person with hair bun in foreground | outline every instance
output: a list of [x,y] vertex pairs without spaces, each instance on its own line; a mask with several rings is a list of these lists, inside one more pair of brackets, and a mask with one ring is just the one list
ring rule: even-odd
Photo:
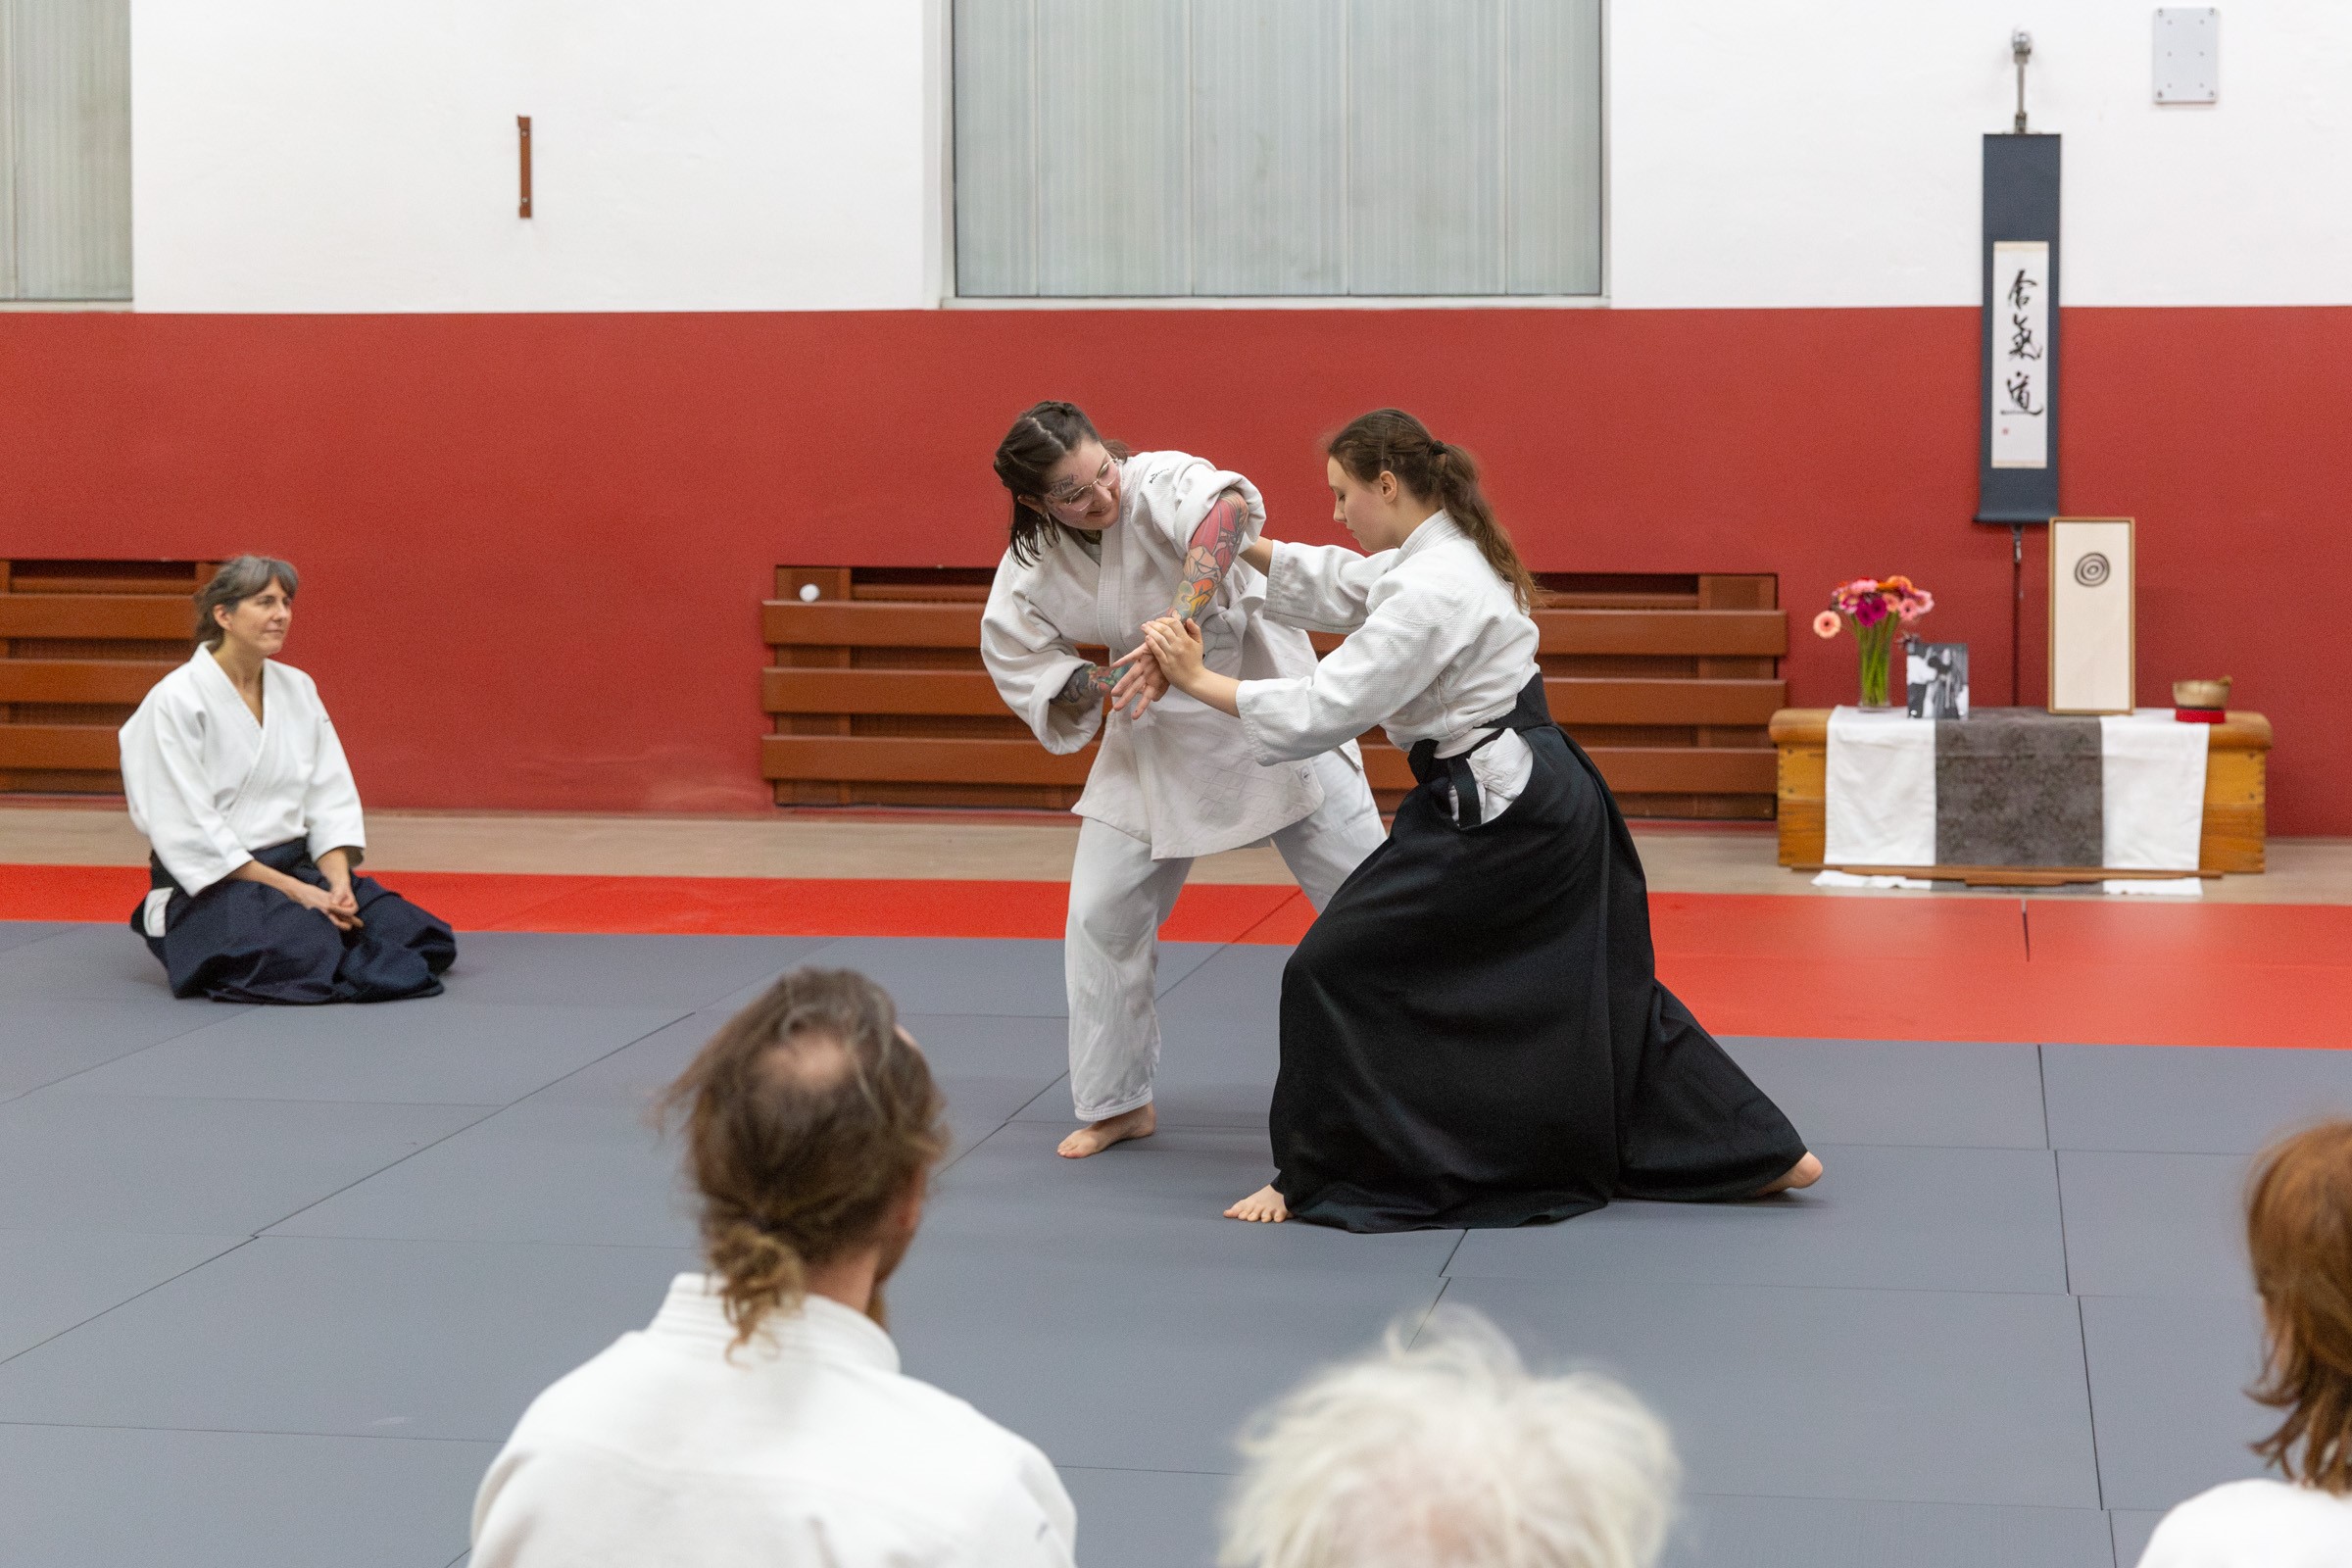
[[2247,1232],[2254,1282],[2262,1302],[2268,1341],[2265,1373],[2250,1395],[2284,1414],[2279,1427],[2252,1449],[2288,1478],[2241,1480],[2218,1486],[2175,1507],[2159,1524],[2139,1561],[2140,1568],[2339,1568],[2352,1562],[2352,1120],[2312,1127],[2278,1144],[2258,1162],[2249,1187]]
[[852,971],[804,969],[789,973],[716,1034],[667,1094],[664,1108],[683,1123],[710,1274],[680,1274],[649,1328],[628,1334],[538,1396],[482,1481],[472,1519],[472,1568],[1070,1568],[1075,1511],[1052,1465],[1038,1449],[958,1399],[903,1374],[884,1320],[883,1287],[916,1234],[930,1171],[947,1146],[942,1100],[924,1058],[880,987]]
[[173,996],[251,1004],[379,1002],[437,995],[457,950],[450,926],[356,871],[366,845],[361,799],[336,732],[309,675],[275,660],[287,639],[299,577],[287,562],[246,554],[224,564],[196,595],[195,651],[189,661],[157,682],[120,732],[121,766],[130,818],[151,845],[151,891],[131,912],[130,924],[164,965]]
[[1228,1506],[1220,1562],[1223,1568],[1650,1568],[1660,1555],[1670,1523],[1680,1469],[1666,1429],[1630,1392],[1589,1372],[1543,1378],[1529,1374],[1508,1340],[1477,1312],[1441,1306],[1416,1337],[1393,1327],[1382,1352],[1320,1374],[1258,1417],[1242,1444],[1247,1462]]
[[1811,1184],[1822,1169],[1787,1118],[1656,978],[1642,865],[1599,770],[1549,716],[1539,663],[1534,582],[1483,495],[1471,457],[1393,408],[1358,416],[1329,442],[1326,474],[1339,519],[1371,554],[1256,540],[1239,555],[1264,576],[1266,618],[1347,639],[1302,677],[1237,680],[1203,666],[1197,631],[1172,616],[1146,625],[1146,642],[1173,687],[1238,719],[1261,762],[1314,755],[1378,723],[1406,755],[1418,786],[1398,805],[1391,833],[1324,906],[1283,971],[1279,1069],[1269,1118],[1277,1178],[1225,1212],[1244,1221],[1301,1219],[1361,1231],[1505,1226],[1564,1219],[1622,1198],[1686,1200],[1740,1200]]

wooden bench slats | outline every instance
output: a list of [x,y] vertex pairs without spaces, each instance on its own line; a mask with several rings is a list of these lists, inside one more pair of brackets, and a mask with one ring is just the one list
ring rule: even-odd
[[0,594],[0,638],[155,641],[190,638],[193,621],[190,600],[184,596],[42,594]]
[[[770,735],[762,738],[762,774],[770,780],[917,783],[988,783],[1075,786],[1083,784],[1094,760],[1094,748],[1056,758],[1027,741],[877,737]],[[1765,748],[1597,748],[1590,752],[1613,789],[1622,793],[1762,793],[1773,789],[1776,753]],[[1383,742],[1364,745],[1368,782],[1377,790],[1409,790],[1415,782],[1402,753]]]
[[[1563,609],[1537,612],[1542,653],[1715,657],[1779,657],[1787,652],[1787,617],[1781,610],[1657,610]],[[802,603],[769,600],[762,605],[762,639],[771,646],[974,647],[978,642],[981,606],[968,604],[861,601]],[[1315,636],[1319,651],[1337,645],[1337,636]]]
[[102,771],[112,773],[120,766],[117,729],[99,725],[0,724],[0,769]]
[[[1668,679],[1554,677],[1544,684],[1554,717],[1566,724],[1764,726],[1786,701],[1786,682],[1766,679]],[[762,707],[768,713],[997,715],[1006,711],[987,673],[979,671],[771,667],[763,671]]]
[[178,666],[170,663],[126,661],[0,660],[0,704],[138,704],[158,681]]

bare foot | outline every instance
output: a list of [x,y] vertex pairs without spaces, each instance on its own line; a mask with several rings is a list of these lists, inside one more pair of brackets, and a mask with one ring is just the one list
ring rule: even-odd
[[1088,1157],[1123,1141],[1151,1136],[1155,1130],[1155,1111],[1150,1102],[1135,1109],[1093,1123],[1070,1134],[1059,1144],[1057,1153],[1066,1158]]
[[1227,1217],[1250,1222],[1280,1223],[1289,1219],[1287,1204],[1281,1194],[1270,1183],[1222,1212]]
[[1810,1186],[1820,1178],[1824,1170],[1822,1163],[1813,1153],[1807,1152],[1799,1161],[1781,1176],[1751,1195],[1758,1198],[1770,1196],[1784,1191],[1801,1189]]

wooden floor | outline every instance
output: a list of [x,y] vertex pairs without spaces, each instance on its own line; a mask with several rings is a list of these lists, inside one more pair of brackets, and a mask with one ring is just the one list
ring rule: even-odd
[[[751,816],[605,816],[381,811],[369,811],[370,869],[557,875],[1066,882],[1078,820],[1063,813],[779,812]],[[1780,868],[1771,824],[1730,826],[1636,825],[1634,831],[1654,892],[1729,893],[1894,898],[1930,895],[1813,888],[1809,875]],[[10,865],[143,865],[147,848],[119,804],[67,805],[0,803],[0,869]],[[2352,904],[2352,840],[2273,839],[2267,874],[2230,877],[2206,885],[2208,901],[2261,904]],[[1275,851],[1259,848],[1204,858],[1191,879],[1202,885],[1288,886],[1294,883]],[[2055,891],[2045,896],[2079,898],[2102,895]],[[2015,889],[1974,896],[2015,898]]]

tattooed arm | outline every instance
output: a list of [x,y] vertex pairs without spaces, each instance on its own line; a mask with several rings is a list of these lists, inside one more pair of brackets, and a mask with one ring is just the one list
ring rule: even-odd
[[1125,666],[1109,666],[1089,662],[1073,671],[1063,688],[1051,700],[1057,704],[1081,708],[1098,703],[1109,692],[1119,676],[1125,673]]
[[[1240,537],[1249,517],[1247,501],[1238,489],[1227,489],[1216,499],[1193,535],[1179,573],[1178,586],[1168,615],[1179,621],[1192,620],[1207,607],[1236,557]],[[1114,701],[1124,704],[1154,677],[1159,687],[1146,701],[1153,700],[1165,690],[1165,673],[1141,646],[1110,672],[1117,678],[1111,690]]]

